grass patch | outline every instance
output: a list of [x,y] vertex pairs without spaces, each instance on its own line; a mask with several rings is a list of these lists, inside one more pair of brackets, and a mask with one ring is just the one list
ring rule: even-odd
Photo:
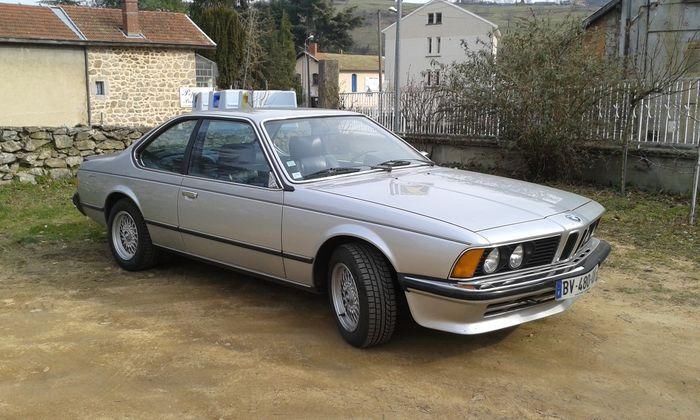
[[[691,261],[690,267],[700,263],[700,227],[688,225],[689,202],[687,198],[636,191],[629,192],[626,197],[621,197],[613,190],[590,186],[558,185],[553,186],[580,194],[600,202],[607,210],[603,218],[598,235],[613,242],[617,248],[611,262],[620,268],[653,266],[655,262],[662,261],[669,266],[676,266],[676,260]],[[71,198],[76,188],[74,181],[53,181],[34,185],[14,183],[0,187],[0,245],[7,245],[11,242],[25,244],[60,241],[105,240],[104,228],[82,216],[71,203]]]
[[101,240],[105,237],[103,229],[86,218],[75,209],[71,201],[72,196],[76,189],[74,180],[67,181],[50,181],[42,182],[36,185],[13,183],[0,187],[0,245],[6,246],[11,243],[27,244],[45,242],[89,240]]
[[635,248],[629,252],[631,258],[635,252],[643,255],[645,259],[663,258],[668,263],[676,259],[685,259],[700,265],[700,226],[688,224],[690,208],[689,198],[631,190],[625,197],[612,190],[589,186],[555,185],[553,186],[583,195],[601,203],[607,210],[603,217],[598,235],[609,239],[618,244]]

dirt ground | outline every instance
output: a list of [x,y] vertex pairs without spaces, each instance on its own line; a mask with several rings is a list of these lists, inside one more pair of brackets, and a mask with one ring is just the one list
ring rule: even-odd
[[[122,417],[157,418],[310,417],[375,417],[630,418],[697,418],[700,412],[700,314],[696,292],[700,277],[695,262],[679,261],[677,270],[629,267],[621,263],[630,253],[619,243],[596,288],[565,313],[505,331],[477,336],[459,336],[424,329],[405,319],[391,343],[371,350],[358,350],[344,343],[336,329],[324,297],[242,276],[197,262],[178,260],[148,272],[131,273],[120,270],[112,260],[105,241],[82,240],[62,243],[38,242],[4,248],[0,257],[0,418],[75,418]],[[667,293],[640,293],[646,283],[663,284]],[[684,292],[683,284],[693,284],[691,292]]]

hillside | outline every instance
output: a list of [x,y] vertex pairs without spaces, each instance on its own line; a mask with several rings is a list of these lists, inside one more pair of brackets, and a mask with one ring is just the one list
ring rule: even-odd
[[[555,5],[488,5],[484,4],[462,5],[465,9],[469,10],[498,25],[501,30],[505,31],[510,27],[520,18],[526,18],[532,13],[538,16],[546,16],[555,21],[561,21],[570,15],[578,19],[582,19],[589,15],[599,7],[598,3],[604,3],[606,0],[590,0],[586,6],[574,5],[559,6]],[[382,29],[395,21],[395,15],[389,12],[388,8],[395,3],[390,0],[352,0],[340,1],[336,0],[332,3],[338,8],[357,6],[357,13],[364,18],[364,25],[351,32],[355,43],[351,52],[363,54],[376,54],[377,48],[377,10],[382,10]],[[411,3],[404,3],[404,16],[417,8],[421,4]]]

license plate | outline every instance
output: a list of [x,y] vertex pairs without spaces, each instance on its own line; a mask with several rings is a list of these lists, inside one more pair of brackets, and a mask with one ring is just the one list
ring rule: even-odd
[[587,292],[596,283],[597,279],[598,265],[594,269],[582,275],[575,277],[556,281],[555,296],[555,300],[563,300],[573,298]]

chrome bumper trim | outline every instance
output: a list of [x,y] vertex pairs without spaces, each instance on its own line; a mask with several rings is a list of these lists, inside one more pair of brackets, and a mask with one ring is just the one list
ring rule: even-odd
[[511,273],[505,278],[491,278],[491,283],[500,283],[497,287],[475,289],[475,282],[451,282],[446,280],[428,279],[408,274],[398,274],[398,281],[406,292],[416,291],[458,300],[477,301],[491,300],[518,295],[528,294],[548,288],[554,288],[556,281],[587,272],[603,262],[609,255],[611,248],[607,242],[593,238],[586,247],[568,264],[548,266],[536,271],[515,276]]

